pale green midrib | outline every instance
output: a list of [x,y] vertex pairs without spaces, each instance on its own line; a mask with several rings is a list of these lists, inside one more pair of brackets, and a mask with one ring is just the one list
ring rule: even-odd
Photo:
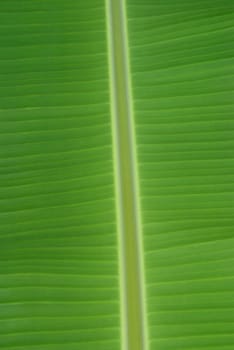
[[113,147],[117,201],[116,206],[118,223],[120,273],[122,338],[122,350],[146,350],[147,348],[144,283],[142,241],[140,217],[138,181],[137,176],[136,153],[131,88],[131,84],[129,72],[129,67],[127,33],[126,17],[124,0],[106,0],[106,5],[108,41],[110,81],[112,116]]

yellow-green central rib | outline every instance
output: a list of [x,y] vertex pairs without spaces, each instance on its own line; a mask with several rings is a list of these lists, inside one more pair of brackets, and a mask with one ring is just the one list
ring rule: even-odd
[[120,264],[121,281],[122,325],[122,348],[129,350],[147,350],[147,342],[145,322],[143,265],[142,252],[142,245],[139,203],[139,199],[135,147],[134,129],[133,120],[133,114],[129,68],[127,33],[125,6],[124,0],[106,0],[107,8],[107,22],[109,53],[110,79],[112,114],[113,137],[116,183],[117,205],[119,232]]

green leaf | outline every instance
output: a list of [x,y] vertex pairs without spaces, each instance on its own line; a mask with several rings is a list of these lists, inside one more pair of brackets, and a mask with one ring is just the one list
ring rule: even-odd
[[23,350],[232,350],[234,346],[234,232],[233,160],[234,146],[233,88],[234,82],[233,37],[234,4],[232,0],[177,0],[88,0],[84,1],[62,0],[1,0],[0,5],[0,280],[0,349]]

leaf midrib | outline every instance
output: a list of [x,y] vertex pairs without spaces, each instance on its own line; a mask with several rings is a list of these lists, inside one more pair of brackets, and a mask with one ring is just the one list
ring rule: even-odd
[[131,91],[131,82],[129,64],[128,44],[125,5],[124,0],[106,0],[107,17],[108,50],[109,54],[109,68],[111,99],[112,128],[113,140],[113,151],[116,191],[116,208],[118,224],[119,252],[120,278],[122,337],[122,349],[133,350],[147,350],[147,343],[145,313],[145,309],[143,261],[139,197],[137,170],[135,138],[134,132],[133,107]]

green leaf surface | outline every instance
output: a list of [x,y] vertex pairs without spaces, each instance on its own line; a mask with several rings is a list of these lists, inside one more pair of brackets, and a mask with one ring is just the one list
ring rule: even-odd
[[[84,1],[62,0],[0,0],[0,335],[0,350],[232,350],[234,346],[234,123],[233,95],[234,85],[234,4],[232,0],[144,0],[88,0]],[[107,11],[111,3],[114,11]]]
[[234,263],[233,259],[234,247],[234,189],[233,185],[234,165],[234,129],[233,106],[234,74],[233,47],[232,42],[234,37],[233,22],[233,1],[148,1],[144,3],[134,0],[129,0],[128,4],[131,62],[140,182],[143,230],[144,235],[147,308],[150,346],[151,350],[172,350],[234,349]]
[[0,349],[54,350],[95,349],[120,349],[118,258],[115,211],[111,128],[108,77],[105,11],[105,2],[89,0],[84,3],[69,1],[2,1],[0,5],[0,82],[0,130],[0,158],[1,173],[0,194],[1,249],[0,276]]

